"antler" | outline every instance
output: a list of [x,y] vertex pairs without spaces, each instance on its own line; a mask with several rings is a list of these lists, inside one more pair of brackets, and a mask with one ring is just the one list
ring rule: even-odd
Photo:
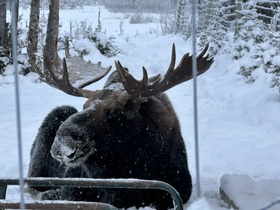
[[[116,61],[115,64],[118,71],[121,76],[123,84],[127,92],[131,95],[135,97],[147,97],[159,94],[161,92],[163,92],[181,83],[189,80],[193,78],[192,73],[192,57],[188,53],[183,56],[178,66],[174,70],[176,58],[175,45],[173,43],[171,61],[168,69],[166,73],[163,78],[159,75],[149,79],[145,67],[143,67],[143,76],[142,80],[137,80],[121,65],[120,61]],[[212,64],[214,60],[207,55],[206,57],[203,57],[208,49],[209,45],[207,44],[203,51],[198,55],[197,60],[197,64],[198,70],[197,75],[201,74],[208,70]]]
[[[62,64],[63,68],[62,69],[62,78],[58,77],[55,72],[57,72],[60,70],[57,66],[55,61],[50,61],[49,57],[45,48],[44,48],[43,52],[44,64],[44,73],[42,79],[47,83],[52,86],[61,90],[68,94],[75,96],[83,97],[88,98],[93,97],[96,93],[96,91],[92,91],[84,89],[83,88],[101,79],[108,74],[111,69],[111,66],[107,68],[102,68],[100,61],[96,64],[89,62],[85,62],[82,58],[75,56],[67,59],[72,65],[75,70],[74,75],[71,83],[69,79],[69,74],[65,58],[63,59]],[[95,76],[97,71],[101,74],[88,81],[84,81],[75,88],[72,84],[76,83],[79,79],[78,76],[85,77],[84,73],[85,74],[93,73]],[[80,72],[77,71],[78,68]],[[87,76],[92,76],[91,74]],[[81,65],[78,67],[76,66]]]

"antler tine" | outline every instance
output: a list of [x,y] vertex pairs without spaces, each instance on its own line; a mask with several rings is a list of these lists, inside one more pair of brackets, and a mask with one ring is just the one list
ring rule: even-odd
[[[148,75],[146,70],[143,66],[143,80],[137,80],[132,76],[124,69],[119,61],[115,62],[118,71],[122,78],[124,87],[129,94],[135,97],[147,97],[159,94],[161,92],[163,92],[181,83],[189,80],[193,78],[192,71],[192,57],[188,53],[183,56],[178,66],[174,70],[176,59],[175,44],[173,44],[172,50],[171,61],[168,69],[166,73],[163,78],[160,75],[155,77],[152,79],[148,79]],[[199,75],[203,73],[209,69],[214,60],[211,57],[209,60],[209,55],[203,58],[208,49],[209,45],[207,44],[203,51],[199,54],[197,58],[198,74]]]
[[67,59],[70,58],[69,44],[69,42],[67,38],[65,45],[65,56]]
[[[120,77],[121,75],[122,82],[126,90],[131,96],[138,97],[145,97],[149,95],[154,95],[150,93],[154,92],[153,91],[153,87],[159,83],[161,79],[161,77],[162,76],[158,75],[149,79],[147,71],[144,66],[142,69],[143,71],[143,76],[142,80],[138,80],[133,77],[121,64],[120,61],[115,61],[116,68],[119,73]],[[152,86],[148,84],[153,84]]]
[[170,73],[172,72],[170,71],[173,71],[175,66],[176,60],[176,52],[175,45],[173,42],[172,49],[171,61],[169,67],[166,73],[166,75]]
[[197,58],[198,62],[197,63],[198,69],[200,69],[200,72],[199,70],[198,75],[202,74],[203,73],[208,70],[214,61],[213,56],[211,59],[209,55],[207,55],[204,57],[203,57],[207,51],[209,47],[209,44],[207,44],[202,52],[201,52]]
[[50,60],[49,55],[48,57],[47,52],[45,46],[43,49],[43,53],[44,69],[45,69],[44,74],[44,78],[46,82],[52,86],[56,86],[52,83],[52,80],[58,81],[59,79],[55,74],[53,70],[54,63],[51,61]]
[[142,80],[143,84],[148,84],[148,74],[146,69],[143,65],[142,69],[143,71],[143,76]]
[[67,67],[66,60],[67,59],[63,58],[63,74],[61,82],[62,83],[58,83],[59,86],[60,84],[60,86],[59,90],[60,89],[67,93],[71,95],[78,96],[82,96],[80,97],[84,96],[83,91],[81,91],[78,89],[72,86],[69,80],[69,76]]
[[[197,57],[197,59],[201,59],[207,51],[209,47],[209,43],[207,43],[203,50],[201,52]],[[208,55],[207,54],[207,56],[208,56]]]
[[[45,82],[54,87],[61,90],[66,93],[74,96],[83,97],[87,98],[94,97],[97,92],[98,91],[92,91],[84,89],[81,89],[99,80],[105,76],[111,69],[111,67],[106,68],[104,73],[96,78],[93,79],[89,81],[87,81],[83,83],[77,87],[75,87],[70,83],[66,60],[67,59],[63,58],[62,63],[63,68],[62,69],[62,77],[60,78],[56,75],[54,70],[57,68],[54,65],[55,61],[50,61],[49,57],[47,54],[46,48],[43,49],[43,54],[45,71],[42,78]],[[97,63],[97,67],[101,68],[99,63],[98,65]]]
[[[106,71],[101,75],[93,79],[83,83],[84,84],[79,85],[78,88],[83,88],[98,81],[107,75],[110,71],[112,67],[113,66],[110,66],[104,70]],[[100,67],[100,65],[96,65],[99,67]]]
[[[192,55],[191,57],[189,53],[186,53],[182,58],[179,64],[171,73],[167,74],[165,74],[164,78],[161,83],[161,85],[157,87],[157,91],[162,92],[163,92],[181,83],[189,80],[193,78],[192,71]],[[209,44],[207,44],[200,54],[197,57],[197,67],[198,65],[197,72],[199,76],[201,74],[208,70],[213,62],[213,58],[212,57],[209,61],[209,54],[205,57],[203,57],[207,51],[209,46]]]
[[44,77],[45,82],[52,86],[61,90],[68,94],[82,97],[83,95],[81,92],[77,91],[77,89],[70,84],[65,57],[63,60],[63,69],[62,78],[57,77],[57,76],[54,72],[54,68],[53,61],[52,63],[47,55],[46,49],[44,47],[43,52],[45,72]]
[[[130,84],[136,83],[140,81],[137,80],[129,74],[121,64],[120,61],[115,61],[115,65],[118,72],[122,80],[122,82],[125,88],[128,89],[129,89]],[[131,89],[132,93],[134,90],[135,89]]]

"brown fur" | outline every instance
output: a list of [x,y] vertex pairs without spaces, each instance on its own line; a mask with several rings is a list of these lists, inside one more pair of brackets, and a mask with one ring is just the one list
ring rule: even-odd
[[[97,178],[131,178],[157,180],[163,181],[168,183],[175,187],[182,197],[184,203],[188,201],[192,190],[192,183],[190,174],[188,169],[187,156],[184,142],[181,133],[179,122],[171,104],[168,98],[165,94],[160,94],[145,98],[134,98],[122,89],[117,90],[103,89],[95,97],[90,99],[85,103],[83,111],[74,114],[64,121],[50,139],[53,143],[51,149],[52,156],[47,151],[41,159],[55,161],[65,167],[56,171],[66,177]],[[173,206],[171,198],[165,191],[153,190],[132,190],[76,188],[65,187],[61,189],[61,199],[94,201],[107,202],[119,208],[134,206],[140,207],[150,205],[160,209],[166,209]],[[39,170],[30,165],[29,174],[34,170]],[[34,151],[31,155],[31,161],[35,156]],[[113,80],[117,83],[119,80],[112,76]],[[40,172],[35,175],[40,177]],[[45,165],[41,161],[40,165]]]

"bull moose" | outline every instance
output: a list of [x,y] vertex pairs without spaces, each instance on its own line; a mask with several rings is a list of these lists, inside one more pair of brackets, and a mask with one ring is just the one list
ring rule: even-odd
[[[46,50],[44,50],[44,66],[45,72],[44,81],[70,95],[88,98],[84,105],[83,110],[79,112],[71,106],[64,106],[58,107],[51,111],[44,120],[39,130],[31,149],[31,154],[28,177],[65,177],[88,178],[131,178],[163,181],[173,186],[179,193],[184,203],[189,200],[192,190],[192,181],[188,166],[186,147],[183,140],[178,119],[170,101],[164,91],[193,78],[192,73],[192,58],[188,53],[183,56],[179,64],[175,69],[175,45],[173,45],[170,65],[164,76],[159,75],[149,78],[146,70],[143,66],[143,80],[136,80],[119,61],[115,62],[116,70],[109,77],[102,90],[87,90],[85,87],[101,79],[109,72],[111,68],[102,68],[99,63],[93,65],[105,74],[76,86],[69,79],[67,63],[65,57],[62,62],[62,76],[58,77],[55,72],[57,65],[49,59]],[[52,188],[48,187],[29,187],[28,191],[38,199],[57,199],[79,201],[90,201],[105,202],[120,208],[151,206],[157,209],[167,209],[172,207],[172,199],[166,192],[159,190],[113,189],[102,189],[71,187]],[[208,44],[197,57],[198,76],[209,69],[214,60],[206,55]]]

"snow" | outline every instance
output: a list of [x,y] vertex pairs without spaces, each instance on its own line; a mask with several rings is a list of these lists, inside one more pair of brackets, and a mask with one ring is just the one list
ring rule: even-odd
[[269,180],[261,180],[257,182],[247,175],[242,175],[232,174],[234,175],[225,174],[221,179],[221,186],[230,199],[233,200],[236,205],[242,210],[252,210],[261,209],[275,201],[279,200],[277,205],[272,206],[269,210],[276,210],[280,208],[280,180],[271,179]]
[[106,45],[108,42],[109,41],[105,34],[101,32],[96,32],[95,35],[96,39],[100,41],[99,42],[103,45],[101,46],[106,46]]
[[88,54],[90,53],[90,49],[88,45],[88,40],[84,39],[82,39],[77,41],[76,41],[74,45],[74,49],[79,52],[83,52],[83,54]]
[[212,209],[209,205],[205,198],[201,198],[203,199],[199,199],[193,202],[188,208],[190,210],[197,210],[201,209],[206,210],[210,210]]
[[[190,201],[184,205],[184,209],[211,209],[218,210],[227,209],[227,205],[221,200],[219,194],[220,178],[225,174],[244,174],[253,178],[255,182],[279,179],[280,169],[280,137],[279,132],[280,122],[279,118],[280,102],[280,96],[277,89],[268,88],[268,80],[265,75],[260,73],[256,81],[249,85],[245,83],[243,78],[237,74],[241,65],[238,61],[233,60],[233,55],[221,50],[215,57],[215,61],[209,71],[198,77],[198,110],[200,170],[202,194],[202,198],[197,198],[196,187],[195,145],[194,140],[193,82],[189,81],[172,88],[166,92],[173,104],[179,118],[188,153],[189,167],[193,177],[194,189]],[[85,7],[83,11],[67,10],[62,10],[60,22],[62,26],[60,34],[69,31],[69,21],[73,19],[73,14],[80,14],[75,16],[75,21],[93,20],[92,26],[96,26],[95,20],[100,8],[102,25],[108,36],[114,34],[116,43],[125,53],[109,58],[102,55],[93,48],[84,58],[95,63],[101,61],[103,67],[113,66],[115,60],[120,60],[123,66],[127,67],[136,78],[142,78],[142,66],[146,66],[149,76],[153,76],[159,73],[164,74],[169,65],[172,43],[176,43],[177,65],[181,57],[192,49],[191,42],[184,39],[178,35],[160,35],[160,27],[158,23],[140,24],[130,24],[125,15],[110,13],[102,7]],[[71,96],[38,81],[36,75],[30,74],[26,76],[19,75],[20,87],[21,123],[24,175],[26,176],[28,168],[30,150],[38,129],[45,116],[55,107],[62,105],[72,105],[81,111],[86,99]],[[13,178],[18,178],[18,157],[14,79],[12,68],[5,77],[0,76],[0,155],[0,178],[8,177]],[[19,199],[18,188],[8,187],[7,199]],[[274,191],[274,182],[268,182],[258,188],[258,192]],[[102,89],[107,77],[89,87],[91,89]],[[29,10],[21,10],[23,20],[27,20],[29,16]],[[267,206],[267,202],[273,202],[275,198],[268,196],[266,202],[259,205]],[[120,35],[119,24],[122,20],[124,33]],[[241,204],[248,205],[255,202],[244,199]],[[251,183],[243,179],[247,186]]]
[[278,55],[276,56],[274,56],[272,62],[273,65],[278,66],[280,65],[280,56]]

